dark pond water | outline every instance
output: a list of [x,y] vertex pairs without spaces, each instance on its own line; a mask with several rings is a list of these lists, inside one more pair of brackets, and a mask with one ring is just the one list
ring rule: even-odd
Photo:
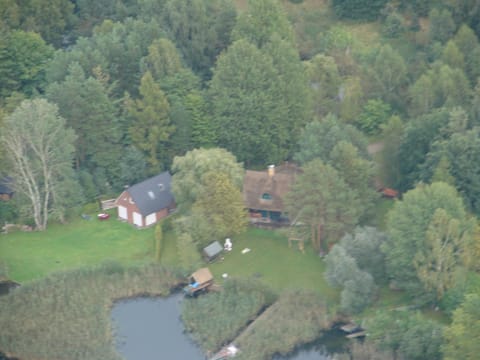
[[[113,307],[111,316],[114,326],[116,350],[127,360],[206,360],[205,356],[184,332],[184,328],[180,318],[182,295],[178,294],[167,298],[145,298],[131,299],[118,302]],[[337,351],[341,348],[340,340],[342,344],[344,337],[333,333],[312,344],[303,347],[287,357],[275,357],[274,360],[326,360],[331,358],[327,355]]]
[[[21,285],[12,281],[6,280],[8,281],[4,281],[0,282],[0,296],[8,294],[11,291]],[[0,359],[1,360],[1,356]]]

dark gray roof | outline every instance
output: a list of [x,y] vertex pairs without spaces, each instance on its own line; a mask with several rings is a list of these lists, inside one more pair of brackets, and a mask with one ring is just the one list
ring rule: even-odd
[[134,185],[127,189],[127,191],[133,199],[139,210],[142,215],[146,216],[150,214],[161,210],[170,206],[174,200],[173,194],[171,192],[171,176],[169,172],[165,172]]
[[2,177],[4,178],[0,178],[0,194],[7,194],[11,195],[14,192],[11,187],[12,179],[13,178],[7,177]]
[[223,247],[221,245],[218,241],[215,241],[203,249],[203,250],[205,254],[209,259],[213,258],[223,251]]

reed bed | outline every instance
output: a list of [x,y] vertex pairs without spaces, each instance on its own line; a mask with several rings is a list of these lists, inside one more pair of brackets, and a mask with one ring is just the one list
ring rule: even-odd
[[150,296],[166,296],[183,281],[178,271],[153,264],[125,267],[116,263],[108,263],[100,266],[53,274],[41,280],[33,282],[19,288],[0,299],[0,350],[24,360],[38,359],[59,360],[95,359],[110,360],[121,360],[121,356],[115,352],[110,316],[110,310],[115,300],[143,295]]
[[276,354],[287,354],[302,344],[308,343],[320,337],[323,331],[330,328],[331,323],[325,303],[317,293],[303,291],[283,293],[276,302],[271,306],[235,339],[235,344],[241,349],[237,360],[269,360]]
[[215,352],[224,345],[230,342],[246,327],[248,323],[254,320],[262,310],[271,305],[274,301],[276,297],[271,290],[267,289],[264,285],[257,281],[253,280],[232,280],[225,281],[222,291],[218,292],[213,292],[199,297],[195,299],[187,299],[183,302],[182,309],[182,318],[186,330],[190,332],[193,339],[199,344],[206,354],[211,354]]

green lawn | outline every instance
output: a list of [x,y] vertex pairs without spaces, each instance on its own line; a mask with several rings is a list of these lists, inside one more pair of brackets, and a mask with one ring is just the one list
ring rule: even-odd
[[[22,283],[41,278],[52,272],[99,264],[111,260],[126,264],[154,261],[154,228],[139,230],[128,224],[117,221],[114,217],[106,221],[99,221],[95,219],[88,221],[79,219],[65,225],[53,224],[44,232],[18,232],[0,235],[0,262],[7,265],[9,277],[13,280]],[[295,245],[289,248],[287,238],[278,232],[250,228],[245,234],[232,239],[234,249],[229,253],[224,254],[224,258],[208,265],[214,274],[216,281],[221,283],[223,272],[235,277],[253,277],[261,280],[276,291],[293,288],[312,289],[322,294],[330,301],[336,301],[339,293],[329,288],[323,277],[324,264],[307,243],[305,255],[301,253]],[[160,263],[167,265],[177,265],[175,238],[173,232],[165,232]],[[242,254],[243,248],[251,248],[250,252]]]
[[8,274],[12,280],[22,283],[43,277],[51,272],[91,265],[95,265],[110,260],[126,264],[139,262],[153,259],[153,229],[138,230],[130,225],[116,220],[114,216],[108,220],[102,222],[94,218],[90,220],[79,219],[65,225],[55,224],[49,226],[46,232],[17,232],[0,235],[0,262],[7,264]]
[[[323,275],[325,268],[324,262],[314,253],[310,246],[306,246],[305,254],[301,253],[295,244],[289,249],[287,238],[281,233],[251,228],[244,234],[232,239],[233,247],[232,251],[224,255],[224,260],[217,261],[209,266],[212,271],[217,282],[222,282],[222,274],[226,273],[231,277],[257,278],[263,281],[274,290],[279,291],[289,289],[310,289],[320,293],[330,302],[337,302],[339,293],[328,286]],[[246,248],[252,249],[249,253],[242,254],[242,250]]]

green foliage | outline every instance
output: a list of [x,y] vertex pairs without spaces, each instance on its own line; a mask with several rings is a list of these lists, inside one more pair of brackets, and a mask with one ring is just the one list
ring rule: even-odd
[[236,189],[240,189],[243,183],[243,167],[232,154],[225,150],[220,148],[213,148],[211,149],[196,149],[188,152],[183,156],[178,156],[174,158],[172,168],[173,175],[172,182],[172,190],[174,194],[178,208],[182,212],[189,210],[194,203],[210,184],[204,182],[204,175],[210,172],[226,174]]
[[145,155],[139,150],[134,146],[130,145],[125,148],[120,165],[120,170],[119,179],[123,185],[132,185],[137,183],[143,180],[147,177],[147,165]]
[[190,234],[185,232],[182,233],[178,232],[177,235],[177,242],[176,242],[178,258],[178,266],[183,270],[185,274],[189,274],[198,268],[202,263],[201,255],[200,254],[195,243]]
[[459,220],[450,218],[444,209],[437,209],[434,213],[425,235],[425,250],[418,251],[413,260],[414,265],[417,271],[418,277],[427,291],[434,292],[437,300],[441,300],[446,291],[454,286],[463,265],[462,257],[464,253],[470,251],[467,247],[471,238],[474,224],[470,222],[462,223]]
[[421,176],[421,166],[425,161],[430,150],[435,140],[441,138],[441,129],[447,125],[449,120],[449,113],[444,109],[439,109],[430,114],[419,117],[410,122],[405,128],[401,143],[399,148],[397,157],[398,161],[399,177],[394,185],[404,192],[413,187],[416,182],[420,180]]
[[163,238],[163,232],[162,225],[159,221],[155,227],[155,231],[154,235],[155,239],[155,258],[158,262],[160,260],[162,252]]
[[73,12],[74,8],[74,4],[68,0],[52,0],[46,3],[41,0],[11,0],[0,3],[0,14],[2,14],[2,25],[11,29],[20,29],[37,33],[41,35],[43,39],[58,46],[62,44],[64,32],[74,23],[75,19]]
[[305,124],[309,108],[308,90],[304,73],[299,58],[289,43],[275,35],[271,42],[263,51],[243,39],[236,41],[219,57],[210,86],[209,95],[212,106],[212,113],[215,127],[218,131],[218,145],[224,147],[233,153],[242,161],[252,164],[277,163],[287,158],[296,140],[301,127]]
[[192,124],[192,132],[191,136],[193,145],[196,148],[209,148],[213,147],[216,141],[216,134],[213,123],[207,109],[207,105],[202,93],[198,91],[193,91],[185,97],[185,109],[190,116]]
[[395,187],[400,177],[400,169],[399,148],[400,148],[404,131],[404,127],[401,119],[397,116],[392,116],[387,123],[380,127],[382,131],[381,136],[383,140],[383,147],[380,153],[379,160],[378,160],[380,169],[379,171],[381,180],[384,185],[392,187]]
[[367,102],[363,108],[363,112],[359,116],[357,122],[357,126],[363,131],[367,134],[371,135],[375,135],[379,132],[382,125],[387,122],[390,117],[391,113],[391,109],[389,105],[385,103],[381,100],[376,99],[372,99]]
[[360,271],[358,267],[354,258],[348,254],[346,250],[342,245],[335,244],[329,254],[326,256],[325,261],[326,266],[325,277],[329,284],[334,287],[338,288],[342,288],[346,281],[352,278],[354,273]]
[[4,201],[0,200],[0,225],[3,226],[3,224],[12,223],[14,223],[18,218],[18,209],[14,201],[10,200],[11,201]]
[[430,42],[438,41],[444,43],[448,41],[452,36],[455,30],[455,24],[450,11],[446,9],[440,10],[435,8],[430,11],[429,16],[430,23],[429,30]]
[[274,302],[275,297],[263,284],[249,280],[236,280],[232,279],[225,282],[221,291],[207,294],[196,299],[184,301],[182,305],[182,319],[185,325],[187,331],[192,333],[194,339],[206,353],[211,353],[217,351],[223,345],[232,341],[247,325],[251,321],[266,307],[270,306]]
[[204,78],[210,77],[210,70],[214,63],[216,58],[230,43],[230,34],[235,22],[236,12],[233,2],[226,0],[168,0],[162,10],[162,25],[166,30],[170,38],[180,50],[187,64],[198,74]]
[[306,224],[311,227],[311,234],[312,244],[316,251],[323,252],[322,240],[326,238],[331,242],[336,242],[347,231],[357,224],[360,211],[360,204],[355,190],[349,188],[332,166],[323,163],[319,158],[306,163],[303,167],[304,173],[299,175],[285,199],[286,209],[293,222],[298,222]]
[[340,310],[345,313],[350,314],[355,314],[360,312],[371,303],[373,296],[376,292],[376,287],[372,275],[365,271],[360,270],[355,260],[345,249],[342,245],[336,244],[327,256],[325,261],[326,265],[326,269],[325,276],[330,285],[343,289],[341,293]]
[[369,334],[367,341],[372,342],[380,349],[392,353],[393,359],[398,357],[415,360],[430,359],[442,359],[440,348],[442,341],[442,326],[431,320],[427,320],[419,313],[410,313],[406,311],[396,310],[398,311],[378,311],[375,316],[367,320],[367,325]]
[[73,170],[71,166],[73,160],[75,133],[71,128],[67,128],[64,119],[58,115],[58,107],[42,99],[23,101],[15,111],[5,119],[5,124],[0,139],[0,143],[5,147],[7,156],[12,166],[10,173],[11,177],[15,179],[14,186],[15,192],[25,196],[25,202],[29,207],[29,215],[34,218],[35,226],[40,230],[46,230],[49,215],[53,210],[61,220],[66,206],[71,206],[75,201],[76,187]]
[[[425,274],[420,270],[424,267],[428,269],[431,263],[432,276],[446,276],[449,280],[461,263],[457,256],[441,251],[451,245],[451,239],[433,236],[430,241],[439,241],[439,250],[436,254],[429,240],[429,233],[434,226],[435,213],[442,210],[449,221],[458,221],[461,230],[460,234],[468,234],[469,226],[462,200],[453,187],[444,183],[434,183],[430,185],[419,184],[415,189],[404,194],[402,201],[397,201],[388,215],[387,226],[388,237],[382,248],[386,256],[388,273],[397,286],[405,289],[413,296],[417,296],[416,301],[421,302],[431,302],[435,294],[423,281]],[[444,264],[453,263],[452,268],[442,268]],[[458,252],[468,251],[468,249],[461,247]],[[445,286],[440,284],[435,282],[437,286]]]
[[[167,296],[171,289],[179,284],[181,280],[176,271],[151,264],[134,267],[125,267],[111,262],[102,266],[55,274],[38,281],[25,284],[10,294],[0,298],[0,306],[10,311],[2,311],[0,315],[0,341],[3,351],[25,359],[39,357],[47,359],[65,359],[78,360],[88,358],[99,358],[107,360],[116,360],[120,358],[113,345],[110,310],[114,300],[121,298],[147,294],[159,296]],[[26,323],[30,324],[27,328]]]
[[382,32],[386,37],[391,38],[397,38],[405,32],[405,21],[402,15],[395,11],[394,11],[387,15],[382,25]]
[[213,237],[210,239],[221,239],[239,234],[245,231],[248,223],[247,214],[241,191],[233,183],[227,174],[214,172],[210,172],[203,175],[201,182],[206,185],[203,190],[199,195],[192,208],[192,215],[204,219],[213,230]]
[[480,296],[477,294],[468,294],[461,306],[454,311],[452,323],[445,330],[445,343],[442,349],[444,355],[444,359],[448,360],[459,359],[476,359],[480,350],[479,343],[477,340],[480,335],[480,330],[478,325],[480,320]]
[[45,84],[45,71],[48,61],[53,57],[53,48],[45,43],[41,36],[33,32],[27,32],[16,30],[4,34],[0,40],[0,95],[4,98],[11,96],[13,92],[18,91],[31,95],[37,91],[42,90]]
[[347,234],[343,237],[338,245],[344,249],[348,255],[354,258],[359,269],[368,273],[373,276],[377,283],[381,283],[384,282],[386,276],[385,265],[385,256],[381,248],[382,244],[386,241],[386,234],[373,227],[357,227],[353,233],[354,234]]
[[135,147],[144,152],[149,166],[148,171],[151,175],[163,170],[168,159],[165,158],[166,145],[174,129],[171,124],[169,116],[170,106],[166,97],[158,84],[154,82],[153,78],[150,72],[146,72],[142,77],[139,92],[142,98],[127,103],[128,110],[133,119],[129,131],[132,142]]
[[357,314],[364,310],[372,301],[377,289],[372,276],[368,273],[363,271],[352,273],[352,277],[344,283],[344,287],[341,293],[341,297],[340,308],[342,312],[349,314]]
[[63,81],[67,75],[69,66],[73,62],[78,62],[84,71],[87,77],[94,75],[94,69],[99,69],[103,73],[108,86],[112,86],[112,97],[121,98],[126,91],[133,96],[137,96],[141,75],[141,65],[140,60],[148,54],[148,48],[154,39],[164,37],[164,32],[156,21],[145,22],[137,19],[128,18],[122,23],[115,23],[110,20],[106,20],[96,28],[92,36],[88,38],[81,38],[67,51],[58,50],[55,54],[54,59],[48,64],[47,73],[47,79],[49,83]]
[[303,164],[316,158],[319,158],[326,162],[330,160],[330,154],[337,143],[344,141],[353,144],[358,150],[359,154],[363,157],[367,157],[367,142],[365,136],[352,125],[345,125],[340,122],[336,116],[329,114],[320,121],[315,120],[306,125],[298,144],[299,151],[294,156],[295,161]]
[[98,166],[106,170],[108,182],[113,182],[118,179],[118,174],[120,159],[120,127],[116,105],[109,95],[108,90],[100,80],[92,77],[87,78],[83,70],[78,63],[71,63],[68,68],[68,74],[64,81],[52,83],[47,87],[46,96],[48,100],[58,105],[60,115],[66,119],[67,125],[73,128],[77,136],[75,147],[75,164],[77,168],[85,168],[91,171]]
[[356,192],[359,201],[362,205],[362,212],[361,219],[368,219],[372,214],[373,209],[379,197],[378,193],[374,187],[376,171],[375,170],[375,165],[372,161],[361,157],[356,147],[350,143],[344,141],[340,141],[334,147],[330,155],[330,164],[337,170],[339,175],[345,182],[348,187]]
[[472,85],[476,84],[477,79],[480,75],[480,61],[479,63],[480,45],[477,36],[470,27],[469,28],[466,24],[462,24],[457,32],[454,37],[453,40],[459,50],[463,56],[464,60],[464,70]]
[[338,17],[343,18],[353,19],[360,20],[372,20],[376,19],[379,15],[380,11],[386,3],[386,0],[333,0],[332,5],[333,9]]
[[273,34],[275,34],[283,40],[293,43],[294,39],[294,35],[292,27],[288,20],[287,15],[280,3],[274,0],[248,0],[248,10],[240,14],[234,27],[232,36],[234,40],[243,39],[259,48],[263,47],[270,41]]
[[[374,57],[372,64],[367,64],[367,69],[366,74],[373,79],[373,86],[372,95],[384,101],[400,108],[404,108],[404,95],[403,97],[404,88],[408,81],[407,68],[405,61],[401,55],[388,44],[380,47]],[[368,102],[365,106],[369,106]]]
[[309,81],[314,105],[314,110],[316,115],[323,117],[329,113],[338,114],[338,108],[337,99],[339,92],[341,83],[341,79],[337,65],[333,57],[317,54],[310,60],[305,63],[307,76]]
[[410,111],[412,115],[421,115],[431,112],[432,109],[444,106],[449,107],[461,106],[466,107],[471,99],[472,91],[468,80],[463,70],[459,68],[452,68],[447,65],[439,63],[435,63],[432,68],[422,75],[409,89],[411,100],[411,104]]
[[271,306],[252,324],[237,338],[236,345],[242,350],[236,357],[241,360],[257,360],[270,359],[276,354],[286,355],[300,344],[310,342],[316,339],[321,331],[329,327],[329,321],[328,310],[321,297],[316,294],[304,291],[284,292],[275,303]]

